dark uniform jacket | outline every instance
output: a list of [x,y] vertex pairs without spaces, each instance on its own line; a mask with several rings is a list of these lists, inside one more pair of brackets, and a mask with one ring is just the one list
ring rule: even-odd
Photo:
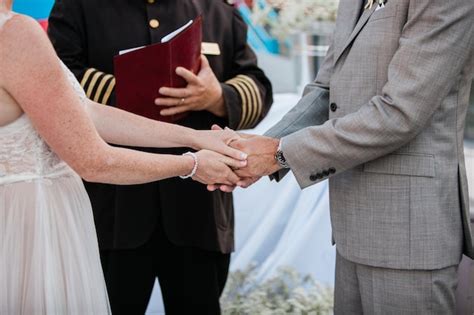
[[[237,129],[251,128],[262,120],[272,104],[272,89],[269,81],[257,64],[256,56],[246,43],[247,28],[235,8],[219,0],[57,0],[53,8],[49,21],[49,35],[59,56],[76,76],[90,99],[104,104],[113,105],[115,84],[113,58],[121,50],[159,42],[161,38],[201,14],[203,18],[203,42],[218,43],[221,55],[207,56],[215,75],[222,84],[228,119],[219,118],[206,111],[193,113],[178,123],[197,129],[209,129],[215,123]],[[170,241],[177,245],[198,247],[204,249],[229,253],[234,249],[234,220],[232,195],[219,192],[209,193],[205,186],[191,180],[173,178],[150,184],[130,186],[121,186],[85,183],[91,200],[101,249],[127,249],[139,247],[148,240],[157,224],[161,222]],[[159,150],[149,149],[153,152],[180,154],[188,150],[182,149]]]

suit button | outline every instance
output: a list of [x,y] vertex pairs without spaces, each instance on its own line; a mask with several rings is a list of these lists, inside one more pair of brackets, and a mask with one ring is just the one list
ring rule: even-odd
[[158,28],[160,24],[158,20],[156,19],[151,19],[149,22],[149,26],[154,29]]
[[329,170],[325,170],[323,173],[324,177],[328,177],[330,174]]
[[328,168],[330,169],[328,170],[330,174],[335,174],[336,173],[336,169],[334,167],[330,167],[332,168]]
[[331,103],[330,105],[330,109],[332,112],[336,112],[336,111],[338,108],[337,104],[335,103]]
[[310,180],[313,181],[317,181],[318,179],[316,175],[312,174],[310,177]]

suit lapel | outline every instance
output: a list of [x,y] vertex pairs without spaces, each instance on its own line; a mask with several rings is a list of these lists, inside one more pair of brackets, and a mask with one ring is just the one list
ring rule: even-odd
[[349,24],[351,28],[351,32],[347,33],[343,32],[345,34],[344,39],[341,38],[339,49],[336,52],[335,59],[335,63],[340,59],[343,54],[350,45],[356,38],[360,32],[367,23],[372,14],[376,11],[377,5],[375,5],[370,9],[365,9],[361,17],[358,19],[360,7],[356,6],[352,3],[348,4],[354,0],[348,0],[350,1],[345,1],[348,5],[356,8],[350,12],[351,15],[346,22],[342,21],[341,23],[345,23]]
[[[337,23],[336,28],[337,30],[334,35],[335,52],[337,54],[342,50],[343,46],[355,27],[359,17],[360,10],[361,4],[363,0],[341,0],[339,6]],[[354,2],[360,2],[359,4],[355,4]]]

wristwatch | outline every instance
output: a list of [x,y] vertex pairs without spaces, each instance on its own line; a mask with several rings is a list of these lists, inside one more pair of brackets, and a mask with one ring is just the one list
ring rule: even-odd
[[281,146],[282,146],[282,142],[281,139],[277,150],[277,151],[275,155],[275,159],[278,163],[281,168],[285,169],[289,169],[290,167],[285,157],[284,156]]

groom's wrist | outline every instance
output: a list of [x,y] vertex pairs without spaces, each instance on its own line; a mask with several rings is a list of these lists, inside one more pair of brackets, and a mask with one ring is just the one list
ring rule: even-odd
[[282,147],[282,140],[280,139],[279,141],[277,150],[275,154],[275,159],[280,168],[279,170],[282,169],[289,169],[290,167],[287,160],[286,160]]
[[271,138],[272,144],[273,149],[272,150],[271,160],[270,167],[266,172],[267,173],[263,175],[269,175],[273,173],[277,172],[282,169],[282,168],[277,158],[276,159],[280,145],[280,140]]

